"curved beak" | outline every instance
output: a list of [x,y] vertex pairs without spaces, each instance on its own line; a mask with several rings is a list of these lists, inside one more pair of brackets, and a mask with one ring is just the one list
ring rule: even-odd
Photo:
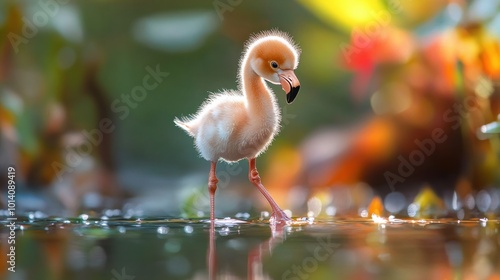
[[300,83],[293,70],[284,70],[279,75],[280,82],[283,90],[284,90],[287,95],[287,103],[292,103],[297,95],[300,88]]

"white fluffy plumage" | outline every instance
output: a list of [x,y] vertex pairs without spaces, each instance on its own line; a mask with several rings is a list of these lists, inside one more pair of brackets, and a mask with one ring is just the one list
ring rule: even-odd
[[279,130],[280,112],[273,93],[266,84],[265,80],[274,84],[281,84],[287,95],[287,101],[291,104],[297,93],[300,85],[293,71],[298,66],[300,50],[288,35],[282,32],[274,30],[261,33],[253,37],[245,44],[245,48],[240,61],[240,69],[238,74],[239,84],[238,91],[228,90],[213,94],[201,105],[197,113],[192,116],[174,120],[175,124],[184,130],[195,139],[195,145],[201,156],[207,160],[215,162],[221,159],[229,162],[233,162],[245,158],[249,159],[254,158],[266,150]]

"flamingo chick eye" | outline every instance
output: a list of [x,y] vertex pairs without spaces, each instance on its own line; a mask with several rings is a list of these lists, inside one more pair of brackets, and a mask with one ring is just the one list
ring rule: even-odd
[[273,69],[279,68],[278,67],[278,63],[275,61],[271,61],[270,64]]

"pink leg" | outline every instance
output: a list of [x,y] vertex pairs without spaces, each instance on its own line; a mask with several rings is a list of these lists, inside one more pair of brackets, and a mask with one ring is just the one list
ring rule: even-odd
[[258,189],[262,193],[269,203],[271,207],[273,212],[271,217],[274,218],[274,223],[285,223],[291,220],[280,208],[265,188],[262,184],[261,179],[257,170],[256,165],[256,160],[256,158],[249,159],[249,179]]
[[215,192],[216,192],[218,180],[216,176],[216,162],[211,162],[211,167],[209,175],[208,188],[209,193],[210,197],[210,220],[213,222],[215,218],[214,211],[215,208],[214,203]]
[[217,259],[215,241],[215,216],[214,212],[215,208],[214,200],[215,194],[217,187],[218,180],[216,176],[216,162],[211,162],[211,168],[209,174],[208,188],[210,196],[210,218],[211,222],[210,226],[209,247],[207,257],[207,264],[209,272],[209,280],[216,280],[217,263]]

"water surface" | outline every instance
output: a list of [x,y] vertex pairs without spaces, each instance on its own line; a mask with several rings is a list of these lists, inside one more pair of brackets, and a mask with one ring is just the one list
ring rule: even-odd
[[154,218],[93,217],[84,214],[77,218],[37,217],[18,217],[16,224],[16,252],[15,274],[7,270],[8,236],[10,232],[7,221],[2,219],[0,230],[1,265],[0,279],[129,279],[366,279],[498,279],[500,275],[500,220],[482,219],[463,220],[449,219],[435,220],[336,218],[326,220],[296,219],[294,224],[273,232],[267,221],[255,220],[219,219],[213,226],[206,220],[191,220],[160,217]]

